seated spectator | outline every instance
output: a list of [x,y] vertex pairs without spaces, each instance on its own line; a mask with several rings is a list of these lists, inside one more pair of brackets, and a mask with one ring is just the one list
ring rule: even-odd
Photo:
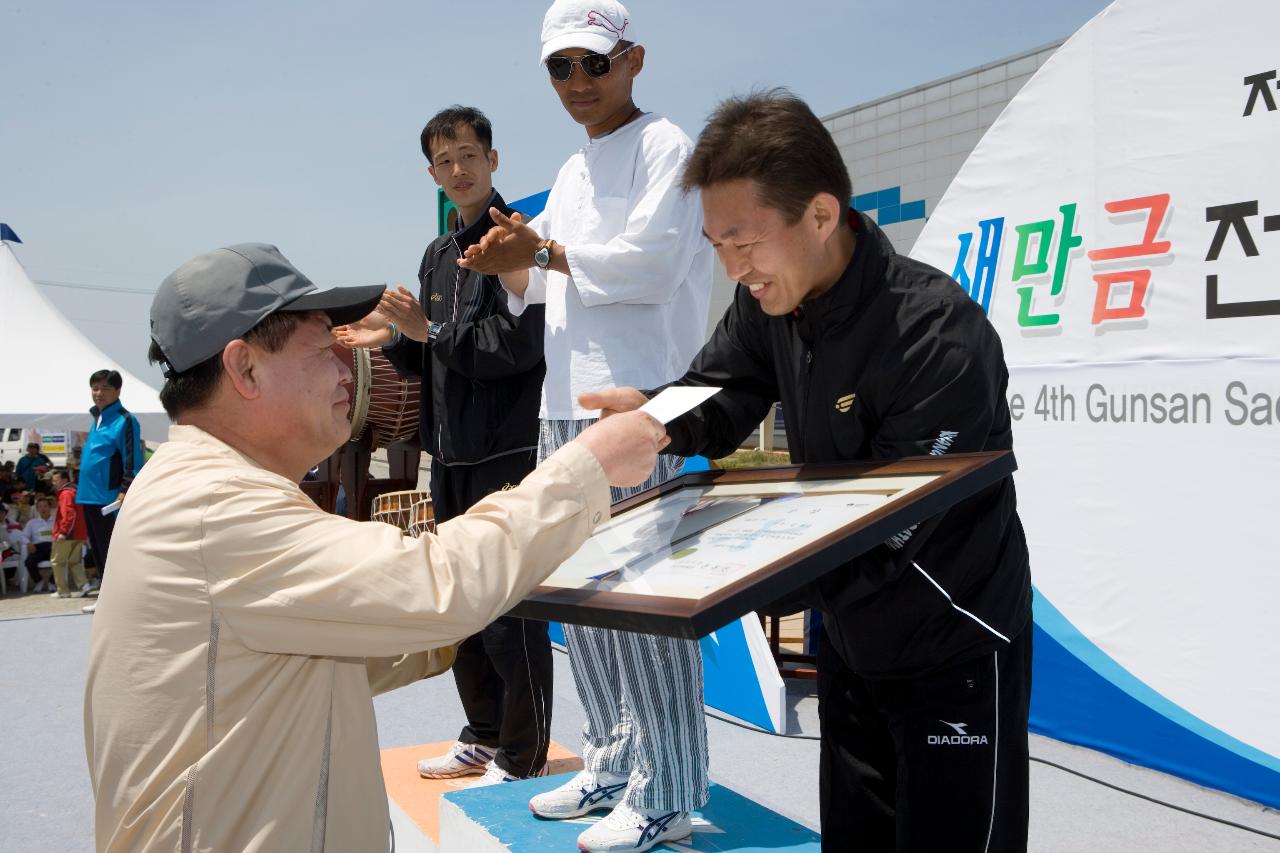
[[35,509],[31,502],[31,493],[25,489],[18,489],[13,492],[9,501],[9,522],[24,526],[35,514]]
[[[17,526],[9,523],[9,507],[0,501],[0,562],[8,561],[11,557],[25,553],[25,540],[21,531]],[[9,567],[4,569],[7,579],[11,574],[16,576],[16,567]]]
[[57,589],[55,595],[60,598],[85,596],[89,588],[82,560],[83,547],[89,537],[82,507],[76,503],[76,486],[70,482],[65,470],[58,469],[53,472],[52,481],[58,493],[58,506],[52,539],[51,557],[53,577]]
[[40,562],[50,562],[53,531],[52,499],[42,495],[35,501],[35,514],[26,524],[23,531],[27,549],[26,566],[29,578],[37,579],[35,592],[54,588],[51,579],[51,567],[40,568]]
[[32,442],[27,445],[26,453],[17,463],[15,473],[16,477],[25,483],[27,488],[34,488],[37,480],[52,468],[52,463],[48,456],[40,452],[40,443]]

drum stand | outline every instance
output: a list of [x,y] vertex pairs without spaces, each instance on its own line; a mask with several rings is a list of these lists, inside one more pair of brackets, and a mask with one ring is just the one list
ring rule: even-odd
[[340,459],[338,466],[342,485],[347,496],[347,516],[360,521],[369,521],[373,498],[387,492],[411,490],[417,487],[421,451],[417,439],[394,442],[386,448],[389,470],[387,478],[370,478],[369,465],[374,447],[373,430],[367,430],[359,439],[349,442],[334,455]]
[[325,511],[331,513],[335,512],[339,485],[341,481],[341,463],[345,447],[340,449],[319,464],[316,480],[305,480],[299,484],[303,492]]
[[416,489],[418,479],[418,471],[421,451],[416,440],[395,442],[386,448],[390,475],[386,478],[370,478],[369,465],[373,450],[372,430],[366,430],[360,438],[347,443],[320,464],[317,479],[300,483],[303,491],[321,508],[330,513],[336,512],[338,488],[340,483],[347,496],[347,516],[360,521],[370,520],[370,507],[375,497],[387,492]]

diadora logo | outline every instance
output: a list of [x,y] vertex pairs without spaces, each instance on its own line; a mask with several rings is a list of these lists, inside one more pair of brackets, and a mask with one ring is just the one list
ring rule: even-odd
[[841,397],[836,400],[835,405],[836,410],[842,413],[847,413],[851,409],[857,394],[852,393]]
[[954,723],[943,720],[938,720],[942,724],[951,728],[956,734],[944,735],[927,735],[927,741],[928,745],[988,745],[988,738],[984,735],[972,735],[967,733],[967,723]]
[[587,26],[598,26],[616,34],[620,40],[624,36],[625,30],[629,23],[629,19],[623,19],[621,25],[616,24],[608,18],[605,14],[595,10],[590,10],[587,16]]
[[433,293],[430,296],[430,301],[435,302],[443,302],[443,294]]

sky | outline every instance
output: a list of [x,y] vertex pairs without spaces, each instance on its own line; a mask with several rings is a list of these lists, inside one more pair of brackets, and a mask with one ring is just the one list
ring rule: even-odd
[[[457,102],[480,107],[493,122],[500,165],[494,181],[508,201],[545,190],[563,161],[587,139],[564,113],[538,60],[542,0],[336,2],[117,0],[110,2],[0,1],[0,216],[25,242],[13,248],[43,294],[109,355],[158,386],[159,373],[145,364],[149,296],[167,274],[192,256],[235,242],[271,242],[321,287],[373,283],[412,284],[423,248],[436,234],[436,191],[419,148],[418,133],[434,111]],[[694,137],[719,99],[760,87],[786,85],[823,116],[1066,37],[1108,5],[1104,0],[1059,0],[1053,3],[929,0],[888,2],[631,0],[632,28],[648,55],[635,89],[638,106],[668,116]]]

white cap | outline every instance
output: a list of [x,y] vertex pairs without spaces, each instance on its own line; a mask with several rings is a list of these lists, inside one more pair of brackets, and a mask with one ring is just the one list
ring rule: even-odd
[[565,49],[580,48],[607,55],[621,38],[635,43],[628,10],[616,0],[556,0],[548,10],[544,18],[541,37],[542,45],[540,62],[544,62],[552,54]]

